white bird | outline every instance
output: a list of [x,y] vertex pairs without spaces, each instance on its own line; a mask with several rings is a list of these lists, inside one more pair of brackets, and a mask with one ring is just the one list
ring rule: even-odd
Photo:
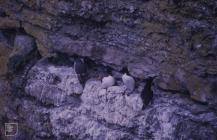
[[107,88],[112,86],[116,83],[115,82],[114,76],[113,78],[110,74],[108,77],[104,77],[102,80],[102,88]]
[[130,76],[125,73],[122,77],[122,80],[127,89],[128,92],[132,92],[134,90],[135,86],[135,82],[134,78]]

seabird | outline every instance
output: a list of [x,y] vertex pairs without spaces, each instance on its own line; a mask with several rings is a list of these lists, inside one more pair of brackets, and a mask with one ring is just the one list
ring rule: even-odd
[[135,87],[135,82],[134,78],[130,76],[125,73],[122,77],[122,80],[125,86],[126,86],[127,92],[129,92],[129,93],[133,91]]
[[104,77],[102,80],[102,88],[107,88],[112,86],[116,83],[115,82],[114,76],[113,78],[110,74],[108,77]]
[[36,9],[39,10],[41,9],[41,4],[42,4],[41,0],[36,0]]
[[84,84],[86,78],[87,70],[87,66],[84,61],[84,59],[80,58],[75,58],[74,63],[74,69],[81,84]]
[[141,97],[143,101],[143,109],[145,109],[148,104],[149,104],[153,97],[152,85],[154,78],[152,77],[148,78],[146,81],[146,85],[145,85],[143,90],[141,94]]

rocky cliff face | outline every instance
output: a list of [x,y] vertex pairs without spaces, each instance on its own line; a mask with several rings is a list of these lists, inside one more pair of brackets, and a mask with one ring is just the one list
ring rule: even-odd
[[[48,0],[0,0],[0,118],[1,128],[0,139],[12,139],[16,140],[31,139],[39,140],[46,139],[82,139],[105,140],[133,139],[137,140],[150,139],[190,139],[194,140],[217,139],[217,60],[217,4],[215,0],[206,1],[200,0],[196,1],[176,0],[128,0],[124,1],[108,0]],[[74,69],[74,63],[77,58],[83,59],[88,69],[84,82],[80,81]],[[133,92],[127,93],[120,76],[127,71],[136,80],[136,87]],[[19,122],[19,133],[13,137],[4,137],[4,126],[5,122]],[[102,76],[112,75],[116,81],[115,85],[106,89],[102,88]]]

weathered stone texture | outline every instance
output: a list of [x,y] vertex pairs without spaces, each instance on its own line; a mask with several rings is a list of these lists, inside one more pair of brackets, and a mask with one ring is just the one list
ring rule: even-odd
[[[0,121],[1,125],[6,121],[18,121],[22,124],[20,133],[13,139],[33,139],[37,140],[44,139],[118,139],[196,139],[217,139],[217,107],[217,60],[217,0],[200,0],[196,1],[190,0],[79,0],[0,0],[0,7],[0,105],[2,112],[0,112]],[[89,69],[87,79],[83,85],[79,83],[73,68],[74,61],[76,57],[85,59]],[[126,94],[121,77],[126,68],[136,81],[136,89],[131,94]],[[101,86],[101,78],[110,74],[116,78],[116,85],[104,90]],[[146,106],[143,97],[150,95],[150,100]],[[17,104],[10,106],[12,102]],[[153,82],[149,83],[150,77]]]

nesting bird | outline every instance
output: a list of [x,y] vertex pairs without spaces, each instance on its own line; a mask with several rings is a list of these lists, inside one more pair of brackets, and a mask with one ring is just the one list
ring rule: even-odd
[[134,78],[130,76],[125,73],[122,77],[122,80],[127,89],[127,93],[128,91],[129,93],[133,91],[135,87],[135,82]]
[[107,88],[112,86],[116,83],[115,82],[114,76],[113,78],[110,74],[108,77],[104,77],[102,80],[102,88]]
[[42,4],[41,0],[36,0],[36,9],[39,10],[41,9],[41,4]]
[[141,94],[141,97],[143,101],[143,109],[145,109],[148,104],[152,101],[153,95],[152,86],[154,78],[149,78],[146,80],[146,84]]
[[84,59],[79,58],[75,58],[74,65],[74,69],[81,84],[84,84],[87,72],[87,66],[84,61]]

